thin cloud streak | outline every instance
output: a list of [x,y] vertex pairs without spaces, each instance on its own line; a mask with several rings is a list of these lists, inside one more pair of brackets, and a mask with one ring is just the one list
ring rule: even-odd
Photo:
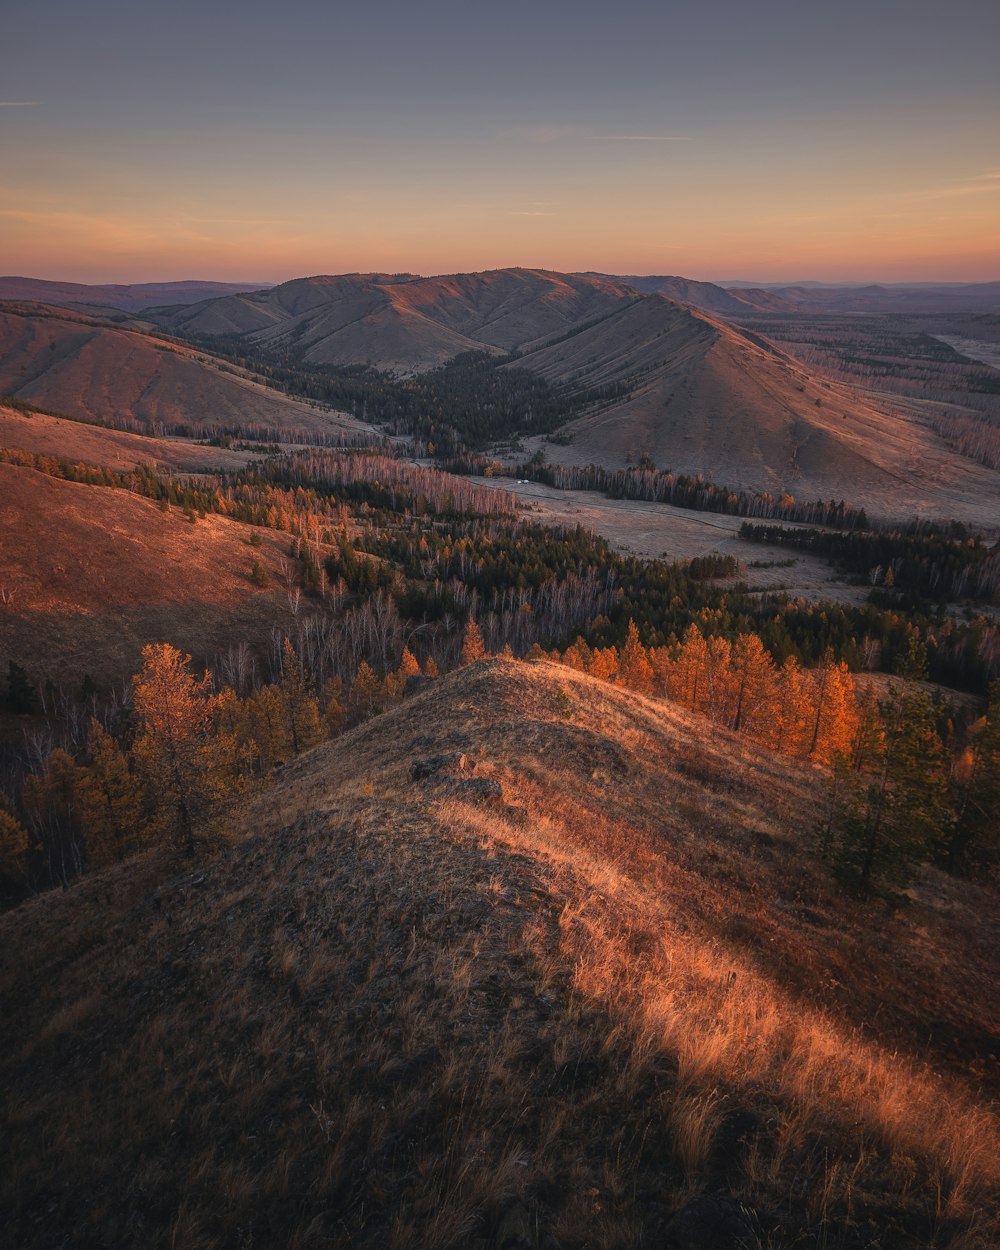
[[904,193],[905,198],[921,200],[931,200],[944,199],[994,193],[1000,192],[1000,175],[985,175],[978,181],[970,185],[957,185],[949,187],[916,190]]
[[606,140],[621,141],[673,142],[686,142],[693,141],[693,136],[665,135],[644,135],[638,134],[632,135],[617,134],[605,136]]
[[8,107],[12,108],[27,107],[34,107],[39,105],[40,101],[0,101],[0,107]]
[[284,226],[292,224],[290,219],[246,218],[234,217],[195,217],[184,218],[185,221],[195,224],[211,224],[257,226]]

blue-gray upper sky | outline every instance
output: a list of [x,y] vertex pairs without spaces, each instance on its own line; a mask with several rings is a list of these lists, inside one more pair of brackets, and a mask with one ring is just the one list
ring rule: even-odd
[[176,0],[171,4],[7,0],[0,119],[4,155],[0,207],[0,271],[89,280],[134,280],[198,276],[277,280],[303,273],[375,268],[436,272],[514,265],[749,279],[986,279],[1000,277],[1000,5],[976,0],[819,4],[714,0],[699,5],[559,3],[345,5]]

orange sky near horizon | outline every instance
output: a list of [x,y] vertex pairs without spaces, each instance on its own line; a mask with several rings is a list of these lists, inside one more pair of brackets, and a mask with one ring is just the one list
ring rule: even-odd
[[162,12],[118,0],[95,0],[91,6],[50,0],[5,19],[10,48],[0,112],[5,158],[0,194],[0,273],[88,282],[134,282],[189,278],[273,282],[308,274],[374,270],[442,273],[512,266],[749,281],[1000,281],[1000,98],[1000,7],[981,0],[956,0],[947,16],[926,0],[843,1],[834,12],[777,0],[708,0],[700,9],[626,1],[614,17],[592,0],[510,0],[505,12],[469,11],[454,0],[430,0],[419,12],[392,0],[376,16],[293,0],[280,18],[259,0],[204,6],[181,0]]

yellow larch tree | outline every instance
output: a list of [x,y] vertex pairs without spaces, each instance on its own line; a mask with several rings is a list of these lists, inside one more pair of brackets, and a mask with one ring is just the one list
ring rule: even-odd
[[97,720],[91,719],[88,737],[88,763],[80,775],[79,790],[82,829],[90,863],[95,866],[121,860],[141,844],[144,830],[142,788],[138,779],[130,770],[127,759],[112,736],[108,734]]

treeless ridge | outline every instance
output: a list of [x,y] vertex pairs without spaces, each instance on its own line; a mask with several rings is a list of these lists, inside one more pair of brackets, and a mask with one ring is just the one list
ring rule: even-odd
[[[273,625],[287,625],[290,615],[279,568],[289,538],[275,531],[257,530],[214,514],[191,523],[178,508],[164,514],[153,502],[125,491],[62,481],[29,469],[0,463],[0,533],[3,543],[0,614],[0,654],[23,665],[35,681],[77,684],[86,672],[99,682],[114,682],[137,667],[143,644],[168,638],[203,661],[228,648],[233,638],[266,640]],[[255,560],[270,571],[271,589],[257,589],[249,578]],[[262,546],[249,546],[251,532],[260,534]]]
[[785,490],[800,499],[844,498],[876,515],[958,516],[976,523],[995,524],[1000,476],[949,449],[931,427],[912,415],[903,415],[846,384],[821,380],[766,341],[657,296],[649,296],[571,337],[523,356],[516,363],[552,381],[586,389],[623,381],[631,387],[629,397],[573,420],[562,429],[570,443],[545,451],[556,462],[573,465],[598,464],[617,469],[647,454],[660,466],[681,473],[699,474],[733,487],[780,494]]
[[263,1245],[550,1247],[981,1247],[995,1244],[999,1133],[980,1086],[995,1088],[995,899],[991,890],[925,875],[906,913],[844,902],[807,850],[818,778],[813,769],[764,754],[680,711],[555,665],[484,661],[450,675],[396,709],[287,765],[274,788],[237,819],[232,847],[213,861],[179,866],[154,853],[27,903],[0,919],[0,1004],[12,1038],[0,1051],[7,1103],[1,1187],[14,1243],[213,1247]]
[[83,420],[112,421],[119,418],[166,424],[187,423],[196,427],[253,425],[331,434],[368,428],[349,416],[322,411],[303,401],[291,399],[252,381],[245,373],[219,363],[188,346],[95,321],[67,310],[35,305],[0,305],[0,393]]
[[334,364],[367,363],[403,374],[425,371],[469,350],[507,351],[534,340],[551,337],[595,316],[604,316],[636,298],[635,292],[617,280],[523,268],[425,278],[358,274],[297,279],[265,292],[216,299],[164,316],[162,324],[192,337],[239,333],[252,342],[272,347],[292,344],[307,363]]

